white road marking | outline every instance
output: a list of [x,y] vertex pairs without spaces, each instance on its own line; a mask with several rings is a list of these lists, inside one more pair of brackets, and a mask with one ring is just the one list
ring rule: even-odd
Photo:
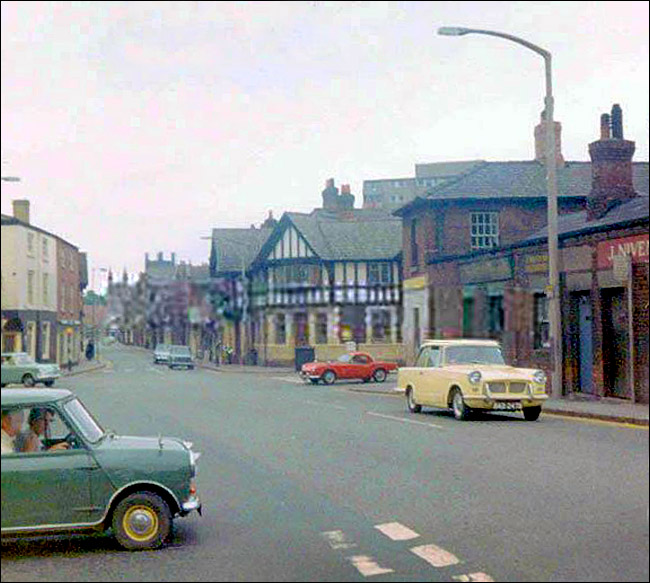
[[365,556],[353,556],[348,558],[361,574],[366,577],[390,573],[394,572],[392,569],[380,567],[371,557]]
[[397,421],[407,423],[418,425],[443,429],[443,427],[435,424],[422,422],[383,414],[372,412],[366,412],[367,415],[388,419]]
[[313,401],[309,400],[304,400],[306,401],[301,401],[304,403],[321,407],[325,407],[332,408],[340,410],[344,410],[346,411],[350,409],[347,407],[333,404]]
[[415,554],[426,561],[434,567],[445,567],[457,564],[461,561],[456,556],[449,552],[435,545],[426,545],[422,546],[411,548],[411,552]]
[[277,380],[280,380],[284,382],[287,382],[295,384],[305,385],[306,383],[301,379],[297,379],[289,377],[274,377],[276,376],[270,378]]
[[391,539],[395,541],[410,540],[419,537],[419,534],[405,526],[397,522],[388,523],[377,525],[374,527]]
[[465,582],[494,582],[495,580],[487,574],[482,572],[473,573],[466,575],[453,576],[453,579],[458,581]]
[[156,373],[160,375],[164,375],[165,374],[161,371],[153,367],[149,367],[149,370]]
[[339,530],[337,531],[329,531],[321,533],[323,537],[325,537],[332,549],[349,549],[358,546],[354,543],[352,543],[347,541],[345,533]]

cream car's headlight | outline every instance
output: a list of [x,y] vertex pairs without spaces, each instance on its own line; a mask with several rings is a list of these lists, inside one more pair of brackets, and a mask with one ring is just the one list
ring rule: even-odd
[[479,384],[482,378],[480,371],[473,371],[468,374],[468,379],[470,383],[475,384]]
[[547,380],[547,376],[545,372],[542,370],[537,370],[533,375],[533,379],[536,383],[541,384],[546,384]]

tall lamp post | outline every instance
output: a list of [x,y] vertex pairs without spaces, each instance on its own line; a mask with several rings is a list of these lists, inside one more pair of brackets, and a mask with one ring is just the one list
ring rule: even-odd
[[448,36],[463,36],[469,34],[480,34],[498,37],[517,43],[533,51],[543,57],[545,64],[545,80],[546,88],[544,117],[545,127],[547,199],[548,223],[549,283],[546,291],[549,303],[550,338],[553,361],[553,370],[551,382],[552,397],[559,398],[562,394],[562,364],[561,313],[560,308],[558,255],[557,204],[556,144],[553,118],[554,114],[554,99],[552,93],[551,53],[544,49],[523,39],[509,34],[487,30],[458,27],[440,27],[437,32],[441,35]]

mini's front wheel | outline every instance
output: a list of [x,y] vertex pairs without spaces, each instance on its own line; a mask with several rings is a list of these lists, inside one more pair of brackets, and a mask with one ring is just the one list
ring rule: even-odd
[[130,495],[119,503],[113,514],[112,526],[117,540],[122,547],[128,550],[149,550],[158,548],[164,544],[171,532],[172,516],[168,505],[159,495],[149,492],[139,492]]

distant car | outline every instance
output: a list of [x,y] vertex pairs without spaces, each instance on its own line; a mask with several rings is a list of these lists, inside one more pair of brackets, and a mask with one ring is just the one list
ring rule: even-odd
[[171,345],[169,353],[168,365],[170,369],[180,367],[192,369],[194,368],[194,363],[189,346],[177,345]]
[[168,364],[169,360],[170,345],[166,344],[158,344],[154,350],[153,360],[154,364],[161,364],[159,363]]
[[55,380],[60,377],[60,367],[56,364],[48,364],[38,363],[27,353],[20,352],[18,353],[1,353],[0,380],[2,388],[11,383],[22,384],[27,387],[32,387],[37,384],[41,383],[48,387],[54,386]]
[[333,383],[338,379],[358,379],[368,382],[372,380],[383,383],[389,373],[397,370],[397,364],[384,361],[375,361],[369,354],[362,352],[351,352],[341,356],[335,361],[306,363],[302,365],[300,375],[303,380],[316,384],[320,381],[329,385]]
[[482,340],[432,340],[423,342],[414,366],[401,368],[398,372],[398,387],[405,391],[408,411],[419,414],[423,406],[451,408],[456,419],[461,420],[468,418],[472,410],[487,411],[511,411],[522,410],[525,420],[536,421],[542,412],[542,405],[548,397],[546,393],[546,374],[541,370],[518,368],[506,365],[499,345],[496,341]]
[[4,430],[1,472],[1,536],[45,535],[54,533],[103,531],[111,529],[119,544],[129,550],[155,549],[163,545],[170,535],[173,518],[202,510],[195,479],[198,454],[192,450],[192,444],[175,438],[118,436],[103,429],[72,392],[59,389],[7,389],[1,391],[2,417],[9,415],[14,426],[28,433],[30,418],[48,419],[38,449],[21,447],[21,432],[16,439],[6,438]]

